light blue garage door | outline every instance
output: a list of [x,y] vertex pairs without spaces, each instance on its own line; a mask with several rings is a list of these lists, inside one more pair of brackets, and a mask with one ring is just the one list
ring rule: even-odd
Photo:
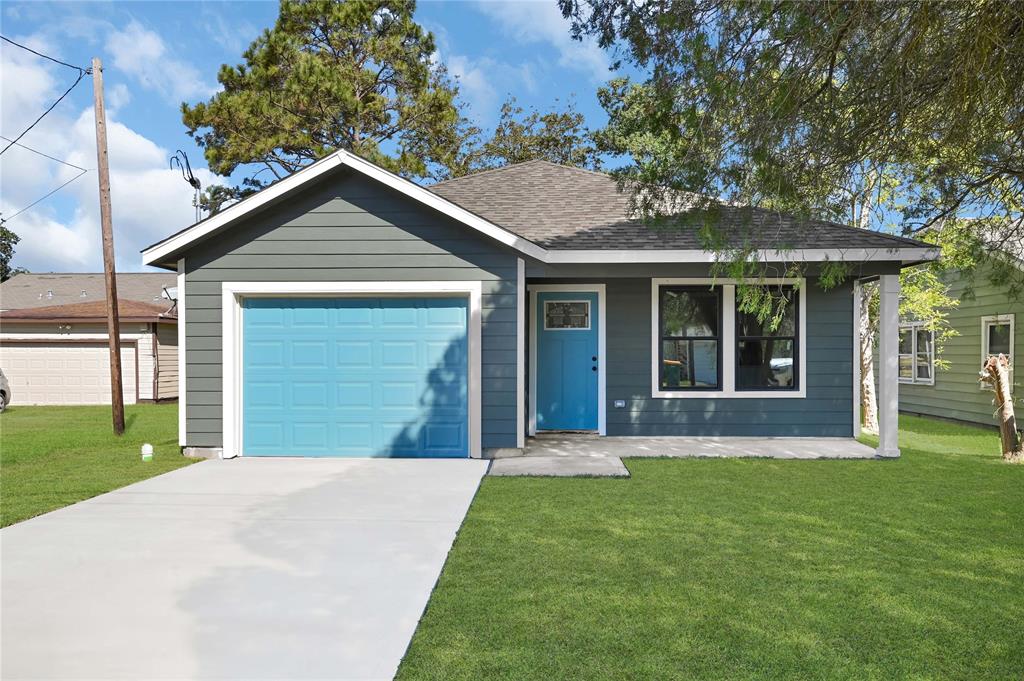
[[464,298],[360,298],[326,299],[256,298],[243,302],[243,451],[245,455],[284,456],[468,457],[468,370],[467,305]]

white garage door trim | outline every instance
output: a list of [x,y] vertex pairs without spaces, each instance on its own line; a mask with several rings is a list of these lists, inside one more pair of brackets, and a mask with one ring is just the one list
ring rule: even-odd
[[[110,404],[109,385],[109,371],[106,361],[109,351],[107,344],[93,339],[64,335],[59,338],[48,338],[41,334],[35,337],[25,336],[18,338],[7,337],[0,340],[0,367],[5,369],[14,394],[13,402],[28,405],[85,405]],[[23,383],[25,379],[24,372],[11,366],[11,353],[26,346],[31,346],[41,351],[46,351],[60,355],[59,351],[74,347],[93,350],[102,356],[104,367],[99,380],[107,383],[101,400],[63,402],[45,398],[41,400],[29,398],[36,393]],[[140,375],[138,341],[122,338],[121,345],[123,376],[124,400],[126,404],[134,404],[140,402],[139,389]],[[70,389],[74,386],[52,386],[56,388]],[[67,356],[59,359],[66,360]]]
[[247,297],[316,296],[411,296],[422,297],[431,295],[467,297],[469,304],[468,344],[469,348],[469,437],[470,458],[480,458],[482,453],[481,426],[482,411],[481,396],[481,301],[482,285],[480,281],[410,281],[406,282],[222,282],[223,395],[223,456],[228,459],[242,454],[242,375],[241,358],[242,300]]

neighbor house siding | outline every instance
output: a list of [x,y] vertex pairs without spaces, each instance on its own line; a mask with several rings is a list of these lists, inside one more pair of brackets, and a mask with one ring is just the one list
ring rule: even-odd
[[[956,272],[947,276],[950,297],[961,302],[947,312],[949,324],[959,335],[946,340],[939,358],[949,363],[948,369],[936,369],[934,385],[900,383],[899,404],[902,411],[995,426],[997,422],[994,417],[993,394],[991,390],[982,390],[978,379],[982,361],[981,317],[997,315],[1015,314],[1014,363],[1020,367],[1019,359],[1024,351],[1024,300],[1011,301],[1005,287],[994,286],[986,280],[987,270],[979,270],[975,280],[973,298],[963,297],[967,284]],[[1024,384],[1024,372],[1017,370],[1014,374],[1014,396],[1021,397],[1020,387]]]
[[487,448],[516,446],[516,296],[517,258],[513,252],[474,233],[464,226],[360,175],[342,171],[315,183],[292,198],[187,251],[185,286],[187,367],[186,425],[188,446],[222,447],[221,287],[224,281],[415,281],[443,280],[482,281],[482,447]]
[[152,332],[147,332],[137,341],[138,355],[138,366],[139,376],[138,395],[140,400],[155,400],[154,391],[155,361],[155,338]]
[[[806,398],[679,398],[659,399],[651,397],[651,280],[644,279],[607,279],[607,435],[650,436],[852,436],[853,383],[852,362],[852,285],[848,283],[825,292],[812,280],[807,282],[807,310],[806,375],[799,380],[806,382]],[[614,408],[614,400],[625,400],[626,408]]]
[[178,398],[178,349],[177,328],[175,324],[156,324],[157,332],[156,336],[158,361],[157,374],[157,399],[161,400]]

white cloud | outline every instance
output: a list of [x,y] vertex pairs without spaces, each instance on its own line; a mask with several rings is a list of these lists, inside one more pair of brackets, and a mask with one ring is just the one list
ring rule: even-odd
[[[26,145],[90,170],[85,175],[49,199],[9,221],[6,225],[21,237],[13,264],[35,271],[100,271],[102,262],[100,237],[93,114],[92,107],[77,109],[62,105],[49,114],[22,141]],[[178,171],[168,168],[169,151],[119,121],[114,107],[108,108],[108,141],[115,247],[119,269],[126,271],[142,270],[140,249],[193,222],[192,189],[183,181]],[[22,58],[23,51],[0,47],[0,71],[3,83],[2,119],[5,130],[23,129],[30,112],[41,112],[66,87],[58,77],[64,73],[38,60],[29,61]],[[14,146],[0,158],[0,211],[8,217],[73,177],[78,171]],[[204,187],[217,179],[207,169],[195,170]],[[124,104],[128,92],[113,87],[112,94]]]
[[195,68],[189,64],[170,56],[161,37],[138,22],[133,20],[123,29],[112,31],[108,38],[108,48],[113,56],[113,66],[138,80],[144,87],[157,91],[174,104],[186,100],[209,97],[216,89],[204,82]]
[[571,38],[569,21],[563,17],[554,0],[547,0],[542,2],[492,2],[484,1],[477,3],[480,11],[498,23],[507,34],[520,41],[528,43],[548,43],[559,53],[559,66],[583,72],[596,83],[603,83],[609,79],[609,60],[604,51],[592,40],[576,41]]

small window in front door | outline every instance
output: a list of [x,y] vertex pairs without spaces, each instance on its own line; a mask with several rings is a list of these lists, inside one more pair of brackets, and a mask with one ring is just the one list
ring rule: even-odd
[[573,329],[586,330],[590,328],[590,301],[545,301],[544,306],[544,330],[566,330]]

